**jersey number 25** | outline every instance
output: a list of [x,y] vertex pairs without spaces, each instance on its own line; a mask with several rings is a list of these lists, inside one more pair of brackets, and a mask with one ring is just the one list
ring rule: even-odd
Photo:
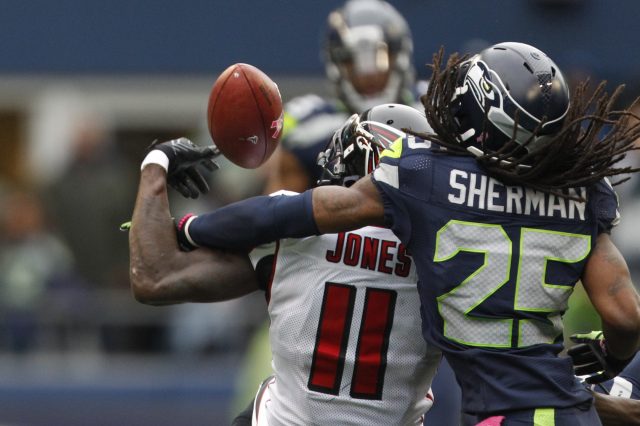
[[[520,347],[553,342],[562,331],[561,313],[567,308],[567,300],[573,290],[573,286],[547,282],[547,268],[549,262],[575,263],[584,260],[590,251],[590,236],[535,228],[520,228],[518,240],[513,243],[501,225],[451,220],[437,232],[434,262],[441,263],[451,261],[461,252],[481,253],[484,258],[483,264],[452,290],[438,297],[438,309],[444,321],[444,335],[449,339],[471,346],[502,348]],[[501,318],[474,317],[471,312],[481,304],[489,303],[492,295],[508,282],[515,283],[513,309],[501,313]],[[514,328],[514,318],[525,312],[541,314],[541,320],[521,318]],[[516,262],[512,262],[513,244],[519,244],[519,257]]]

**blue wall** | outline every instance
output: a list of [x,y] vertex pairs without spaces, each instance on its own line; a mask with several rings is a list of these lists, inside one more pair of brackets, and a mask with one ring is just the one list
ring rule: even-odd
[[[129,1],[65,0],[30,0],[18,1],[0,0],[0,73],[108,74],[129,73],[184,73],[203,74],[216,73],[231,63],[242,61],[252,63],[273,74],[300,75],[320,75],[322,71],[319,50],[321,31],[327,12],[343,2],[335,0],[182,0]],[[565,0],[570,6],[550,6],[542,0],[398,0],[392,2],[408,19],[414,34],[417,60],[421,74],[426,76],[426,70],[422,65],[430,61],[432,53],[443,43],[449,50],[459,50],[470,38],[482,38],[492,42],[511,40],[529,42],[547,52],[563,69],[574,66],[587,66],[600,75],[616,81],[635,79],[640,69],[636,45],[639,31],[640,0]]]

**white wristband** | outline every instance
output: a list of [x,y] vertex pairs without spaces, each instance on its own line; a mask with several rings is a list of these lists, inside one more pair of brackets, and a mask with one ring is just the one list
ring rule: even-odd
[[189,217],[184,225],[184,234],[190,244],[195,247],[200,247],[199,245],[194,242],[189,233],[189,229],[191,222],[198,216],[193,215]]
[[165,153],[160,150],[155,149],[149,152],[144,159],[141,165],[141,171],[149,164],[155,164],[159,165],[165,169],[165,171],[168,171],[169,159]]

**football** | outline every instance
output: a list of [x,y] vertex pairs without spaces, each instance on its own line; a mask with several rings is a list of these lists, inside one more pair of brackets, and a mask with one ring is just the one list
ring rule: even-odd
[[283,128],[283,112],[282,101],[278,86],[263,72],[250,64],[238,63],[227,68],[216,80],[209,95],[207,118],[210,136],[223,155],[236,165],[250,169],[258,167],[269,158],[277,146]]

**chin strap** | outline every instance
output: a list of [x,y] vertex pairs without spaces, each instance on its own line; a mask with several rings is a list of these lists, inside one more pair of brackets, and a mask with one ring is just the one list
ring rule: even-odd
[[[465,149],[477,158],[486,155],[483,151],[478,148],[474,146],[470,146]],[[494,156],[488,156],[489,159],[495,162],[499,162],[500,165],[505,166],[509,166],[512,164],[511,161],[505,160],[504,159],[500,160]],[[532,166],[523,164],[519,164],[515,167],[519,170],[524,170],[531,169]]]

